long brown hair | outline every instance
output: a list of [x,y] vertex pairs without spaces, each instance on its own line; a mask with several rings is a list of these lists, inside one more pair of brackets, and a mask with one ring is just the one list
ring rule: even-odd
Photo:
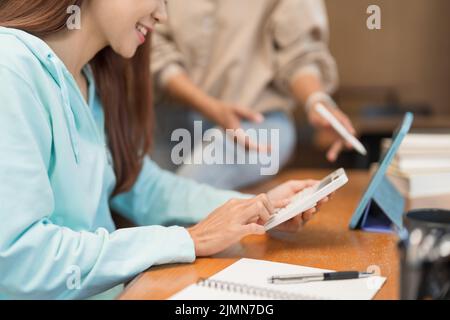
[[[136,180],[141,169],[144,156],[149,152],[151,146],[153,125],[153,115],[150,72],[150,41],[139,48],[135,56],[131,59],[125,59],[116,54],[109,46],[98,53],[90,63],[95,77],[97,89],[103,106],[108,144],[114,160],[114,168],[117,180],[115,194],[129,190]],[[67,10],[69,6],[74,5],[81,7],[83,0],[0,0],[0,26],[19,29],[39,37],[43,37],[64,30],[69,16]]]

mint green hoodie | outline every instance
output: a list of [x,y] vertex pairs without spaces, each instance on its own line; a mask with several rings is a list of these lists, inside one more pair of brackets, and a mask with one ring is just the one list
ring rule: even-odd
[[[128,193],[111,197],[116,181],[105,139],[104,117],[90,69],[86,67],[84,71],[89,81],[89,100],[86,104],[72,76],[61,61],[44,41],[20,30],[0,27],[0,299],[56,299],[113,298],[121,288],[121,284],[152,266],[170,263],[189,263],[195,260],[194,244],[186,229],[176,226],[166,228],[162,225],[194,223],[230,198],[243,196],[237,193],[220,191],[182,179],[160,169],[147,157],[135,186]],[[142,227],[117,230],[111,217],[111,208]]]

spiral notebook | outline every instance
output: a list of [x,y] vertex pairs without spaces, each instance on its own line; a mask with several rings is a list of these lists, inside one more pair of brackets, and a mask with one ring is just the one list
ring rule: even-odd
[[204,279],[190,286],[171,297],[170,300],[269,300],[273,299],[280,300],[316,300],[320,299],[337,300],[369,300],[373,298],[385,282],[386,278],[378,276],[362,279],[314,282],[299,284],[270,284],[267,280],[270,276],[281,274],[303,274],[329,272],[333,270],[327,270],[253,259],[242,259],[208,279]]

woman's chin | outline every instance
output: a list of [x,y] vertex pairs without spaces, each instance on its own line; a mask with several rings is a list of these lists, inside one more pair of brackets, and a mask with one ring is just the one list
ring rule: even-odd
[[133,58],[136,53],[138,46],[136,45],[126,45],[128,46],[123,46],[119,48],[115,49],[113,46],[113,49],[117,54],[126,59],[128,59]]
[[137,47],[135,47],[135,48],[124,51],[121,55],[122,57],[126,59],[130,59],[133,58],[136,53],[137,49]]

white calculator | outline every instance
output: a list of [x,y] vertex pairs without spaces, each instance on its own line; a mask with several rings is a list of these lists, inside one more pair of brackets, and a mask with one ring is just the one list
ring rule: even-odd
[[328,196],[347,183],[348,179],[344,169],[341,168],[331,174],[322,180],[321,182],[314,186],[303,190],[296,194],[289,205],[281,209],[274,214],[265,225],[265,231],[269,230],[286,221],[316,206],[318,202]]

